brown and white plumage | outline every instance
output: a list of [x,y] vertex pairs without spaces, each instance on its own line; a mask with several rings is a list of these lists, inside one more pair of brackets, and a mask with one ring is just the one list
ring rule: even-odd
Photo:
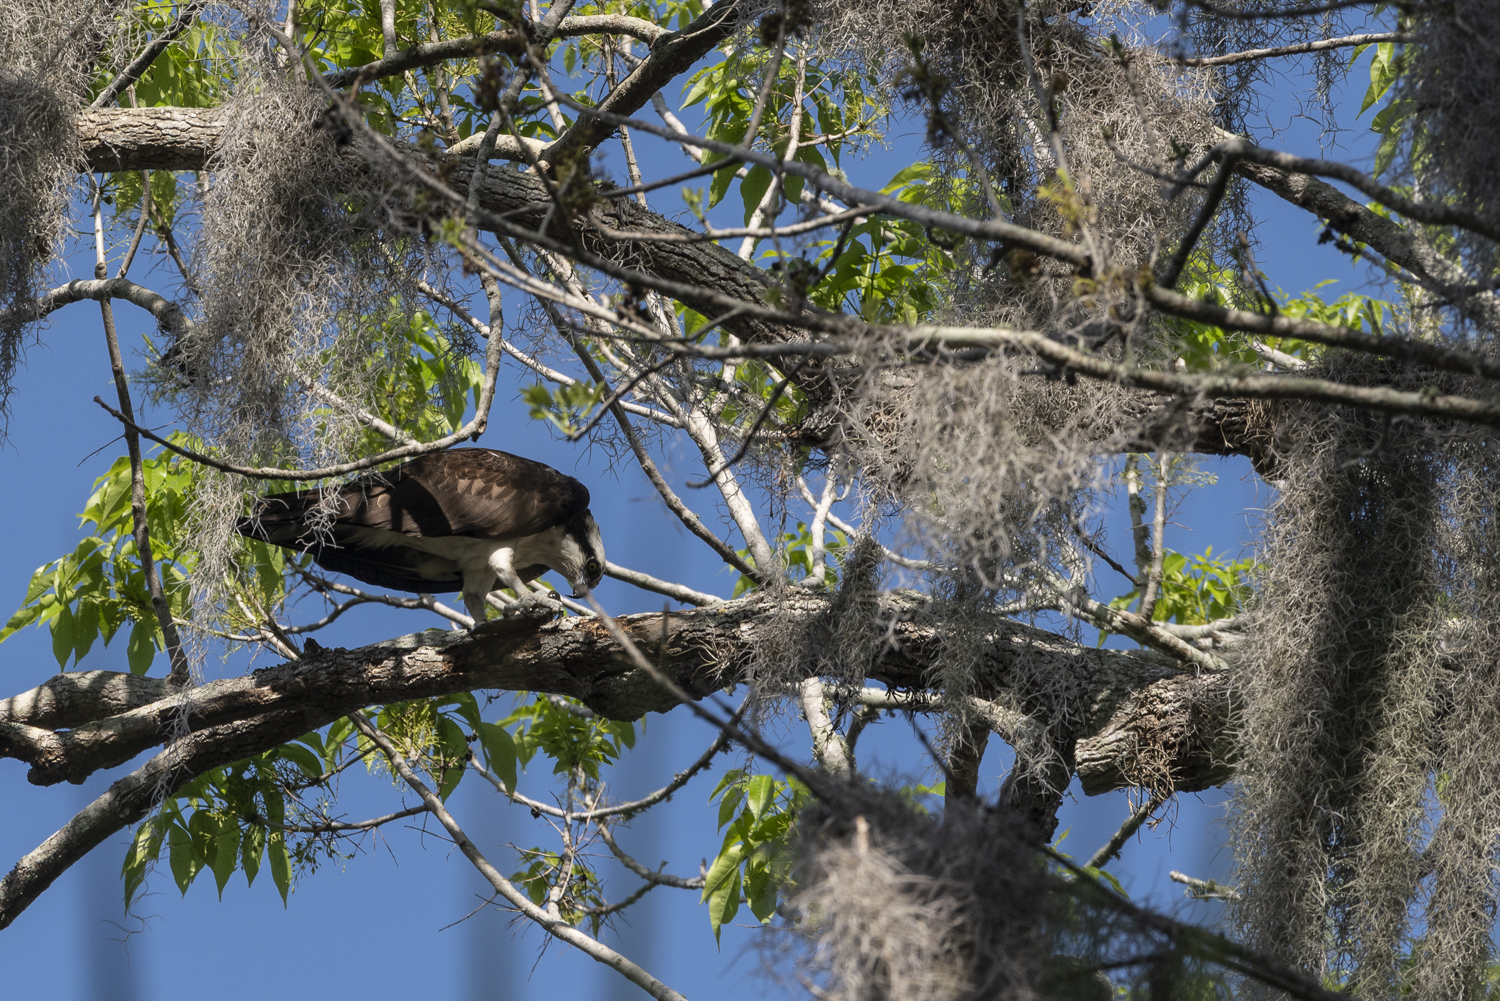
[[431,454],[345,484],[327,506],[322,491],[314,489],[269,495],[237,526],[244,535],[311,555],[320,566],[378,586],[421,593],[461,590],[467,610],[477,623],[484,620],[485,596],[499,585],[527,595],[526,583],[552,568],[578,591],[594,588],[602,576],[605,557],[598,528],[589,510],[589,492],[582,483],[541,463],[493,449],[466,448]]

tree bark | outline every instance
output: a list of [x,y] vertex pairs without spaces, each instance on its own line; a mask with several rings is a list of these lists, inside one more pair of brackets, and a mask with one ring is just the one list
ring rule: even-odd
[[[677,700],[637,667],[597,620],[570,617],[541,627],[501,619],[475,632],[427,631],[355,649],[334,648],[243,676],[176,693],[164,681],[102,671],[60,675],[31,691],[0,702],[0,755],[29,762],[34,784],[80,783],[97,770],[117,765],[166,741],[176,721],[184,718],[193,734],[235,724],[252,754],[284,741],[284,720],[299,719],[294,737],[369,705],[477,689],[535,691],[574,697],[605,717],[628,720],[674,708]],[[986,660],[973,695],[1026,702],[1032,695],[1017,687],[1019,677],[1046,677],[1050,700],[1061,691],[1081,749],[1079,769],[1091,794],[1126,785],[1181,761],[1180,779],[1200,789],[1210,774],[1206,761],[1221,765],[1227,686],[1220,675],[1186,676],[1170,659],[1148,652],[1097,649],[997,616],[989,631]],[[640,648],[683,689],[697,698],[744,681],[749,666],[768,651],[792,651],[826,625],[832,604],[828,596],[795,593],[775,598],[753,596],[697,610],[627,616],[618,620]],[[869,626],[888,636],[868,667],[868,677],[898,690],[924,689],[939,663],[945,646],[940,623],[927,614],[926,602],[908,591],[882,594]],[[1176,720],[1196,720],[1194,727],[1173,723],[1182,736],[1167,750],[1144,738]],[[253,737],[257,720],[268,721],[265,740]]]

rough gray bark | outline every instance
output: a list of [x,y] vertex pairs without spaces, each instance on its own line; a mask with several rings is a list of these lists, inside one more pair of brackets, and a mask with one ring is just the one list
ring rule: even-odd
[[[675,707],[675,698],[637,666],[597,619],[572,618],[538,626],[528,621],[500,620],[476,632],[428,631],[356,649],[331,648],[302,659],[175,693],[163,681],[101,671],[59,676],[30,692],[0,702],[0,754],[29,762],[33,783],[75,782],[165,742],[174,723],[185,713],[190,733],[123,778],[0,880],[0,929],[6,925],[72,863],[113,833],[144,816],[161,782],[170,791],[209,769],[267,750],[364,706],[475,689],[525,690],[573,696],[604,716],[625,720]],[[1185,676],[1171,660],[1153,653],[1089,648],[1039,629],[996,617],[976,695],[1010,694],[1018,663],[1065,679],[1075,713],[1079,775],[1094,794],[1170,770],[1183,790],[1203,788],[1226,775],[1227,684],[1221,676]],[[815,629],[827,619],[831,597],[793,592],[772,597],[757,595],[693,611],[628,616],[617,620],[645,655],[697,699],[741,680],[745,667],[771,643],[785,641],[788,627]],[[909,591],[881,594],[874,627],[888,637],[869,665],[868,676],[895,689],[923,689],[944,647],[941,627],[926,615],[927,601]],[[1177,736],[1173,741],[1156,740],[1164,728]]]
[[[574,697],[605,717],[628,720],[674,708],[677,700],[639,669],[597,620],[573,617],[536,628],[522,621],[499,620],[476,632],[427,631],[356,649],[334,648],[285,664],[176,693],[163,681],[101,671],[59,675],[37,689],[0,702],[0,754],[29,762],[33,783],[77,782],[164,742],[174,721],[184,714],[192,732],[293,712],[303,720],[299,734],[320,727],[358,707],[474,689],[537,691]],[[1131,727],[1131,706],[1184,705],[1177,664],[1162,656],[1144,652],[1096,649],[996,616],[977,695],[990,698],[1013,692],[1012,667],[1024,656],[1035,673],[1039,659],[1047,673],[1066,678],[1082,739]],[[785,641],[786,629],[815,628],[829,613],[831,598],[796,592],[773,599],[755,596],[691,611],[626,616],[619,620],[641,649],[682,688],[698,698],[743,680],[745,667],[771,644]],[[907,591],[882,594],[876,620],[890,636],[868,668],[868,677],[897,689],[924,689],[944,647],[940,625],[928,617],[925,602]],[[1169,681],[1168,695],[1142,700],[1141,691]],[[1121,776],[1137,773],[1129,761],[1116,761]]]

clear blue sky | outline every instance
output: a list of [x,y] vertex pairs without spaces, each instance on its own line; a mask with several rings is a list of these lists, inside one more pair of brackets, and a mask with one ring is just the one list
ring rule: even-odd
[[[122,835],[68,872],[0,938],[6,995],[101,1001],[312,997],[523,999],[557,996],[640,997],[638,990],[555,941],[538,957],[544,936],[491,909],[450,928],[483,900],[487,887],[442,837],[397,825],[369,838],[354,859],[330,861],[300,881],[286,909],[266,876],[249,890],[237,874],[219,901],[206,877],[181,898],[167,873],[157,873],[136,912],[145,922],[127,921],[121,910]],[[96,306],[87,302],[63,309],[27,354],[1,459],[0,523],[23,526],[0,552],[0,615],[18,606],[31,571],[72,548],[79,536],[76,517],[94,480],[123,449],[114,422],[90,400],[113,394]],[[668,514],[632,463],[553,438],[516,397],[533,380],[508,363],[490,427],[480,444],[541,458],[589,484],[611,560],[727,596],[734,578]],[[660,887],[633,909],[618,935],[631,955],[689,998],[725,1001],[781,992],[759,974],[763,961],[751,929],[727,929],[719,950],[695,894]],[[1167,870],[1222,877],[1226,864],[1218,850],[1224,792],[1182,800],[1167,824],[1132,841],[1114,868],[1133,896],[1171,908],[1186,907]],[[1168,536],[1173,549],[1237,554],[1254,536],[1258,512],[1271,497],[1243,460],[1208,460],[1220,484],[1189,497]],[[621,841],[644,861],[687,875],[718,850],[713,813],[705,801],[716,779],[705,775],[621,834]],[[1335,250],[1315,245],[1317,223],[1301,211],[1258,197],[1264,268],[1273,284],[1295,293],[1326,277],[1341,278],[1338,292],[1357,287],[1358,275]],[[125,769],[75,787],[34,788],[25,782],[24,765],[0,761],[0,863],[7,866],[55,830]],[[626,797],[660,785],[711,741],[712,734],[691,716],[651,716],[636,750],[613,777],[615,795]],[[551,832],[471,779],[454,795],[454,812],[505,872],[520,868],[501,844],[547,846]],[[1065,850],[1086,857],[1128,814],[1123,793],[1064,805]],[[41,682],[57,668],[46,632],[27,630],[0,646],[6,696]],[[366,607],[344,617],[322,641],[352,646],[429,626],[423,615]],[[921,767],[918,744],[893,721],[861,741],[875,773]],[[339,808],[353,818],[390,812],[403,800],[385,778],[356,774],[345,784]],[[1282,148],[1317,153],[1317,132],[1290,110],[1305,81],[1293,77],[1270,109],[1287,129]],[[663,599],[608,580],[600,597],[615,613],[658,609]],[[899,154],[884,153],[850,166],[853,179],[878,188],[901,164]],[[116,311],[127,351],[150,326],[150,317],[123,304]],[[123,642],[90,653],[87,668],[125,670]],[[711,498],[681,486],[695,471],[685,455],[671,465],[679,490],[706,507]],[[1114,506],[1106,516],[1117,551],[1129,550],[1122,513]],[[983,776],[993,790],[1006,762],[992,749]],[[780,736],[799,749],[807,739],[792,719]],[[548,787],[545,773],[522,779],[522,789],[535,795]],[[921,139],[916,127],[890,143],[905,152]],[[243,652],[221,668],[231,675],[248,670]],[[607,162],[612,173],[624,173],[617,147]],[[74,260],[74,276],[91,274],[91,261]],[[636,885],[629,877],[615,881],[615,896]],[[1365,85],[1361,68],[1354,73],[1356,94]]]

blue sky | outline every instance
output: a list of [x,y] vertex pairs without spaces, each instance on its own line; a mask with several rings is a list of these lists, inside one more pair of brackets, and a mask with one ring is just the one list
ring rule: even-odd
[[[302,878],[285,909],[267,877],[249,889],[237,874],[219,902],[208,879],[181,898],[167,873],[157,873],[131,921],[121,913],[122,835],[70,870],[0,938],[7,995],[99,1001],[144,999],[299,998],[356,992],[366,998],[540,999],[564,991],[577,996],[638,997],[637,989],[555,941],[539,956],[543,936],[490,909],[452,927],[488,895],[484,883],[440,835],[396,825],[366,840],[360,853]],[[30,572],[76,544],[77,518],[94,480],[123,450],[113,420],[90,401],[113,393],[95,304],[84,302],[64,309],[27,353],[1,458],[0,523],[22,526],[0,550],[0,614],[19,606]],[[606,452],[556,440],[517,397],[533,380],[508,362],[489,430],[479,444],[540,458],[588,483],[611,560],[727,596],[734,578],[665,511],[648,482],[626,461],[611,466]],[[754,929],[728,928],[718,949],[694,894],[660,887],[633,910],[616,938],[651,971],[691,998],[739,999],[781,992],[764,977]],[[1134,840],[1114,868],[1132,895],[1172,909],[1188,907],[1165,873],[1177,868],[1199,876],[1222,876],[1222,790],[1183,798],[1165,825]],[[1270,493],[1242,460],[1207,460],[1219,485],[1190,495],[1169,531],[1168,544],[1181,551],[1238,554],[1251,540]],[[622,843],[648,864],[669,860],[669,870],[688,875],[718,850],[714,811],[705,802],[716,778],[706,774],[621,834]],[[1316,247],[1317,221],[1271,197],[1260,197],[1262,260],[1272,284],[1295,293],[1328,276],[1343,279],[1334,294],[1358,287],[1358,275],[1332,247]],[[16,762],[0,762],[0,856],[13,860],[33,848],[121,773],[94,777],[82,787],[32,788]],[[681,713],[650,717],[636,750],[612,776],[614,794],[625,797],[659,786],[713,738],[704,725]],[[477,843],[507,872],[520,867],[501,845],[547,845],[549,831],[470,779],[450,804]],[[1122,793],[1064,805],[1065,850],[1085,857],[1108,837],[1129,812]],[[0,673],[7,696],[43,681],[56,667],[46,632],[27,630],[0,646]],[[422,614],[366,607],[351,612],[320,640],[353,646],[432,625]],[[882,725],[861,743],[876,774],[920,768],[920,749],[900,722]],[[353,772],[342,791],[341,808],[352,818],[397,810],[403,797],[385,778]],[[1304,82],[1292,77],[1268,108],[1286,130],[1281,148],[1315,154],[1318,133],[1292,110]],[[599,596],[614,613],[658,609],[663,599],[608,581]],[[895,153],[847,165],[854,180],[877,188],[903,164]],[[127,351],[150,326],[150,317],[122,303],[115,310]],[[682,486],[696,472],[686,456],[669,456],[675,485],[708,513],[710,497]],[[123,644],[94,650],[84,667],[125,670]],[[1105,514],[1117,552],[1129,549],[1118,505]],[[1003,751],[992,749],[983,771],[993,790],[1005,766]],[[917,126],[890,138],[893,150],[909,151],[922,135]],[[807,740],[790,719],[779,736],[800,749]],[[545,773],[522,779],[522,789],[535,795],[548,787]],[[242,673],[248,658],[239,653],[213,672]],[[647,175],[681,167],[674,160],[645,163]],[[170,276],[139,272],[136,280],[167,284]],[[74,276],[91,273],[90,261],[74,260]],[[620,174],[623,160],[614,152],[607,165]],[[146,414],[144,423],[165,424],[166,416]],[[1355,70],[1355,94],[1363,91],[1362,70]],[[720,757],[719,768],[744,761]]]

